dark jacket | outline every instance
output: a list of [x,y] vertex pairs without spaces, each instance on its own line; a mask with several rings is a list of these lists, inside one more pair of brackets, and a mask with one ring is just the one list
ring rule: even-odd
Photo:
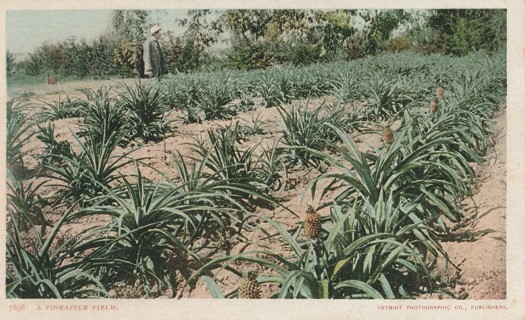
[[162,53],[159,45],[156,39],[152,35],[144,42],[143,49],[144,71],[145,75],[156,77],[160,77],[164,72],[164,61]]

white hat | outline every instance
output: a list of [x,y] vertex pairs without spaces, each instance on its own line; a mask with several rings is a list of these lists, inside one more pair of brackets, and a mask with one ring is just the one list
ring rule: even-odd
[[153,35],[160,31],[161,29],[158,25],[154,25],[154,26],[149,29],[151,30],[149,30],[151,35]]

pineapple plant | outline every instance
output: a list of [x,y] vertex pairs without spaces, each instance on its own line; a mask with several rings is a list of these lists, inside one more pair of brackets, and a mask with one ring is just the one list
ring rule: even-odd
[[430,104],[430,109],[431,113],[436,113],[438,111],[439,107],[438,103],[436,102],[438,101],[432,100]]
[[317,238],[320,234],[322,225],[321,226],[321,222],[319,214],[310,206],[308,206],[306,213],[307,213],[306,217],[304,221],[304,229],[305,233],[309,238],[313,239]]
[[390,126],[386,126],[383,131],[383,135],[382,136],[383,140],[386,144],[390,144],[393,141],[394,137],[392,129],[391,130]]
[[243,276],[239,282],[237,298],[241,299],[261,299],[261,292],[257,280],[258,272],[255,270],[248,270],[243,272]]
[[419,125],[419,121],[417,116],[415,117],[413,117],[411,123],[411,124],[413,128],[417,128]]

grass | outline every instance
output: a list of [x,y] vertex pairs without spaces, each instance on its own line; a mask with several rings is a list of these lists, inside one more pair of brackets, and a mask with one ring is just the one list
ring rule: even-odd
[[8,88],[14,88],[26,86],[39,85],[45,84],[47,76],[45,75],[31,76],[15,73],[17,74],[7,77],[7,84]]

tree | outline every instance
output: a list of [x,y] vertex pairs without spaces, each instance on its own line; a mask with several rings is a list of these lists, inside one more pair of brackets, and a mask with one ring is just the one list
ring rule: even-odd
[[208,22],[208,16],[213,12],[210,10],[188,10],[187,18],[180,20],[179,25],[186,28],[184,36],[188,38],[192,38],[196,40],[204,50],[214,44],[217,43],[219,35],[224,31],[219,21],[215,20]]
[[356,10],[346,10],[324,11],[319,10],[314,14],[321,34],[323,46],[329,55],[335,56],[339,50],[341,50],[346,40],[356,32],[356,30],[353,25],[352,15],[355,14]]
[[362,32],[364,39],[365,50],[367,54],[376,54],[385,49],[386,42],[390,39],[392,33],[398,26],[409,18],[409,14],[404,10],[400,9],[394,10],[365,10],[360,12],[359,14],[366,24]]
[[148,28],[151,24],[151,15],[149,10],[114,10],[112,14],[111,27],[111,36],[115,41],[115,46],[112,53],[115,64],[119,66],[121,73],[129,75],[141,75],[143,71],[142,53],[143,49],[142,47]]
[[473,50],[495,50],[505,45],[506,39],[506,10],[502,9],[448,9],[446,10],[432,10],[432,13],[428,21],[428,25],[439,33],[439,40],[444,44],[445,54],[464,55]]
[[234,38],[250,42],[260,40],[264,37],[267,32],[270,23],[272,19],[272,10],[227,10],[220,16],[220,21],[231,33]]
[[[270,66],[274,59],[280,63],[287,62],[298,64],[314,62],[334,58],[339,50],[343,48],[345,40],[356,31],[353,27],[352,15],[356,10],[332,10],[328,11],[316,10],[280,9],[276,10],[226,10],[221,17],[222,22],[232,35],[232,42],[234,49],[230,56],[234,58],[237,62],[244,57],[253,60],[264,58]],[[237,55],[236,50],[241,51]]]
[[111,26],[111,30],[118,40],[123,41],[142,41],[148,28],[151,23],[150,10],[114,10],[112,14]]
[[6,72],[7,76],[12,76],[14,72],[15,66],[15,60],[13,55],[8,49],[6,52]]
[[207,49],[219,41],[219,37],[223,31],[221,23],[215,19],[209,17],[213,12],[210,10],[188,10],[186,18],[179,20],[179,25],[186,28],[182,37],[175,37],[172,33],[168,33],[168,39],[166,44],[167,48],[166,56],[168,68],[184,72],[197,69],[203,64],[207,55]]

